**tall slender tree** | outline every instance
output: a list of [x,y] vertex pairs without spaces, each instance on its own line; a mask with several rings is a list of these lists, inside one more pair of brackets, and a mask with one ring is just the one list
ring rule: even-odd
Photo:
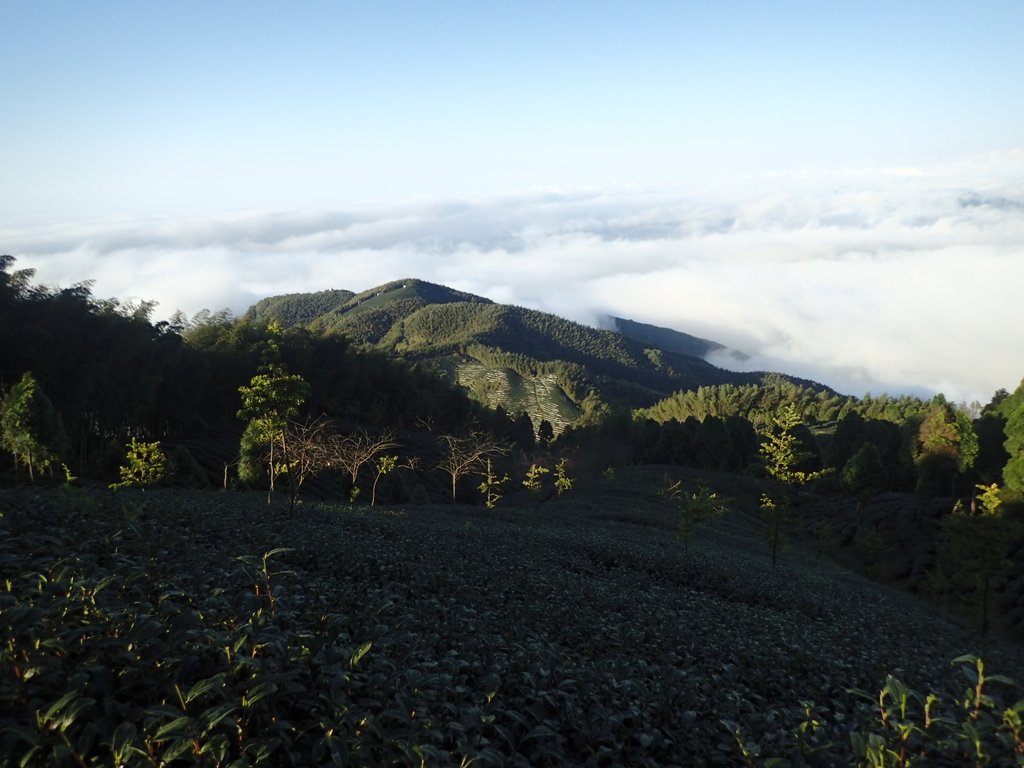
[[291,459],[289,452],[288,427],[297,417],[310,395],[310,386],[301,375],[291,374],[280,360],[278,341],[281,335],[280,325],[272,324],[268,328],[270,336],[264,351],[264,361],[258,373],[252,377],[249,384],[238,387],[243,403],[236,416],[248,422],[242,442],[239,472],[243,479],[251,479],[260,476],[255,462],[261,459],[265,462],[269,473],[268,504],[271,499],[277,474],[286,473],[292,492],[290,496],[294,499],[295,483],[293,475],[287,474]]
[[14,457],[16,464],[20,463],[26,467],[30,481],[34,481],[38,470],[46,471],[59,461],[59,456],[67,450],[68,442],[61,417],[30,371],[25,372],[18,383],[9,391],[0,404],[0,439],[3,445]]
[[[778,482],[793,489],[803,485],[822,474],[819,472],[809,472],[800,468],[806,456],[806,452],[797,437],[797,429],[802,426],[802,420],[795,404],[791,403],[781,409],[766,432],[761,447],[761,453],[767,473]],[[792,514],[792,508],[788,499],[774,497],[766,493],[762,495],[761,504],[767,523],[766,535],[773,567],[777,566],[778,552],[782,544],[782,531]]]

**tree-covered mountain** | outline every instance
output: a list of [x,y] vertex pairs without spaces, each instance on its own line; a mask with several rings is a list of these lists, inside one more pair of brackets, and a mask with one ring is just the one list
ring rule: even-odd
[[[367,349],[357,349],[342,335],[313,332],[297,321],[274,336],[267,322],[310,315],[312,308],[343,298],[345,291],[329,291],[262,303],[247,316],[235,319],[228,311],[202,311],[189,320],[177,312],[171,321],[152,322],[153,302],[134,303],[94,297],[89,282],[58,290],[33,284],[33,270],[13,270],[14,258],[0,255],[0,412],[8,415],[2,434],[12,440],[16,432],[63,449],[51,464],[51,473],[63,463],[84,475],[108,477],[123,456],[124,445],[135,436],[188,446],[213,480],[235,459],[241,430],[239,389],[259,370],[269,345],[275,346],[280,363],[309,382],[311,393],[304,415],[326,414],[339,423],[370,430],[416,431],[422,423],[440,431],[453,431],[474,423],[506,435],[513,429],[507,416],[489,411],[428,369]],[[4,444],[0,456],[0,474],[13,458],[16,476],[28,453]],[[15,418],[14,401],[28,416]],[[45,435],[37,428],[45,422]]]
[[245,313],[245,318],[255,323],[264,325],[270,322],[276,322],[286,329],[298,325],[308,323],[319,317],[342,307],[356,295],[352,291],[331,289],[312,293],[302,293],[278,295],[260,300]]
[[[904,564],[892,575],[972,611],[1000,605],[1002,626],[1024,635],[1024,382],[976,411],[944,400],[886,396],[855,398],[776,374],[739,374],[721,370],[698,358],[625,335],[410,279],[357,294],[337,290],[268,299],[239,319],[224,310],[153,323],[153,303],[96,299],[87,283],[60,290],[32,284],[32,270],[12,270],[13,258],[0,258],[0,476],[13,484],[72,480],[119,485],[159,475],[162,484],[250,488],[287,484],[293,510],[299,483],[320,473],[304,490],[324,498],[412,503],[485,499],[489,508],[503,496],[528,495],[531,504],[572,487],[572,475],[585,483],[614,476],[616,468],[649,465],[728,473],[761,483],[773,505],[796,507],[809,534],[842,536],[840,546],[877,565],[886,550]],[[168,454],[137,474],[130,464],[162,455]],[[892,495],[875,515],[872,504],[880,494]],[[795,486],[784,477],[811,480],[806,490]],[[788,466],[783,473],[774,467],[780,455]]]
[[614,329],[625,336],[657,347],[667,351],[703,358],[712,352],[727,351],[738,359],[746,359],[746,354],[732,350],[717,342],[705,339],[675,330],[613,316],[609,318]]
[[[510,413],[527,412],[535,424],[548,419],[557,432],[603,405],[626,408],[648,407],[680,390],[725,384],[754,386],[764,380],[764,373],[737,373],[717,368],[702,358],[707,352],[724,349],[723,345],[680,332],[614,317],[615,330],[594,328],[547,313],[506,304],[420,280],[398,280],[341,300],[343,292],[299,294],[264,299],[245,315],[254,320],[293,320],[315,332],[342,333],[354,343],[406,360],[420,361],[444,373],[451,381],[466,387],[477,400]],[[318,315],[328,293],[339,299]],[[798,382],[824,392],[827,388],[812,382]]]

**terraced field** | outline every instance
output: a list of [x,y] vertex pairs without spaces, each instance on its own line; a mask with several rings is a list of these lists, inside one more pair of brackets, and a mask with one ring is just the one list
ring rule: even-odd
[[559,386],[556,374],[542,374],[527,378],[508,368],[493,368],[474,361],[465,361],[458,364],[456,374],[458,384],[468,388],[476,399],[492,408],[500,405],[513,415],[525,411],[536,426],[544,419],[552,423],[556,436],[578,416],[578,411]]

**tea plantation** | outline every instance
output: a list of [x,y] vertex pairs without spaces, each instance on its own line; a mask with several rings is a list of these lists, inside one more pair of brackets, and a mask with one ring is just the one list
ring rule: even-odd
[[657,481],[637,470],[538,505],[516,507],[416,506],[376,509],[306,502],[293,519],[261,494],[166,491],[118,494],[70,489],[0,494],[0,765],[25,765],[645,766],[1023,765],[1024,746],[1020,723],[1024,656],[1018,646],[978,639],[910,596],[875,585],[792,543],[772,570],[752,503],[737,497],[730,513],[702,529],[684,554],[674,512],[656,493]]

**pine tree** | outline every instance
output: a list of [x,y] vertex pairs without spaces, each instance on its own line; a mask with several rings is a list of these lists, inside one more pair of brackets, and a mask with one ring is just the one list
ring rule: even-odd
[[[796,488],[821,475],[821,472],[808,472],[798,468],[806,456],[795,433],[802,422],[795,403],[790,403],[777,414],[765,436],[760,449],[766,470],[770,476],[784,485]],[[773,568],[777,565],[778,553],[783,541],[783,530],[792,517],[792,509],[787,501],[763,493],[760,505],[767,521],[766,536]]]

